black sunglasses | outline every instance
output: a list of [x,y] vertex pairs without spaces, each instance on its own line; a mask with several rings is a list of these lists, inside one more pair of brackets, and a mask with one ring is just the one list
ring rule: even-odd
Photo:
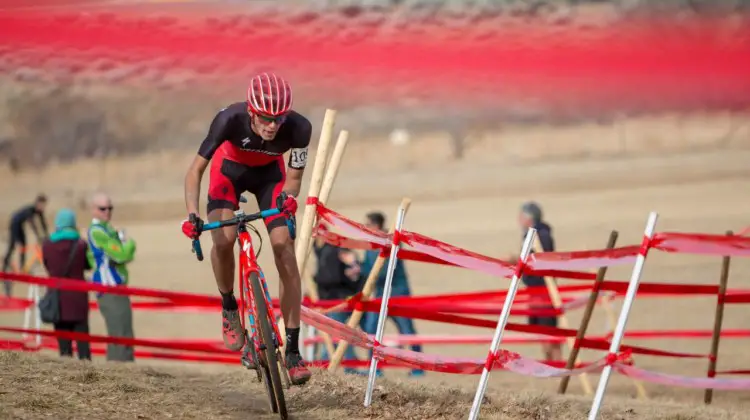
[[258,113],[254,114],[260,119],[266,122],[267,123],[271,123],[275,122],[280,125],[284,123],[286,121],[287,115],[288,114],[284,114],[277,116],[271,116],[265,115]]
[[109,206],[101,207],[102,206],[98,207],[98,209],[103,212],[106,211],[111,211],[113,210],[113,206]]

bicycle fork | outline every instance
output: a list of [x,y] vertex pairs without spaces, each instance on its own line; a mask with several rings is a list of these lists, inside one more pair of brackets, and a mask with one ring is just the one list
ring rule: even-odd
[[[261,271],[258,271],[259,278],[265,294],[267,300],[271,303],[271,298],[266,281],[264,275]],[[255,321],[253,311],[248,311],[248,318],[250,333],[250,337],[255,337],[256,333],[255,325]],[[278,345],[278,338],[276,337],[276,333],[272,332],[276,341],[277,341],[275,344]]]

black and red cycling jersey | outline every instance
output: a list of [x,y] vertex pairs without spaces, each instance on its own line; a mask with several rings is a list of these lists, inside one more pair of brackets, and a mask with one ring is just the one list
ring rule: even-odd
[[[282,191],[286,178],[286,169],[283,154],[289,151],[288,167],[294,169],[304,169],[307,162],[307,149],[312,135],[312,125],[306,117],[294,111],[289,112],[273,140],[265,141],[251,129],[250,118],[246,102],[238,102],[220,110],[212,121],[208,134],[200,146],[198,154],[211,161],[210,177],[208,193],[208,212],[221,208],[237,210],[239,203],[239,196],[246,191],[251,192],[256,198],[260,209],[265,210],[275,206],[276,198]],[[278,226],[286,226],[282,218],[274,218],[265,219],[269,229]]]
[[261,166],[271,163],[288,151],[291,151],[288,163],[289,167],[295,169],[303,169],[307,161],[307,149],[310,142],[312,131],[312,125],[308,119],[295,111],[291,111],[287,114],[286,119],[279,129],[275,138],[271,141],[265,141],[250,128],[250,116],[246,102],[239,102],[230,105],[218,112],[212,122],[207,135],[200,146],[198,154],[209,160],[213,158],[229,159],[235,162],[248,166]]

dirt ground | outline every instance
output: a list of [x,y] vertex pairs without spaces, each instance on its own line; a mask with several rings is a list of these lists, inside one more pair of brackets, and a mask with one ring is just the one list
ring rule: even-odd
[[[279,417],[270,415],[259,384],[241,371],[208,374],[196,371],[190,367],[180,369],[96,364],[92,366],[78,362],[64,362],[46,357],[38,357],[14,353],[0,353],[0,419],[73,418],[152,419],[271,419]],[[365,378],[317,373],[307,386],[289,391],[287,400],[292,419],[454,419],[466,417],[471,404],[471,394],[454,386],[419,386],[389,379],[381,381],[380,391],[370,408],[364,409],[361,404]],[[585,418],[589,400],[579,397],[553,397],[531,392],[515,392],[506,390],[495,393],[485,404],[480,418],[511,420],[533,419],[546,420],[569,420]],[[722,409],[687,408],[674,403],[651,404],[634,401],[614,400],[602,410],[602,420],[642,418],[668,420],[708,418],[720,420],[740,419],[742,415]]]
[[[661,214],[657,230],[720,233],[749,225],[747,189],[750,173],[750,137],[745,129],[736,132],[730,144],[678,154],[655,146],[650,156],[597,156],[522,165],[502,153],[481,153],[493,149],[478,141],[463,161],[452,161],[434,150],[438,139],[419,141],[401,148],[384,144],[352,144],[334,189],[330,206],[349,217],[360,220],[368,210],[380,209],[392,216],[402,196],[414,199],[404,227],[487,255],[504,256],[519,250],[521,237],[515,222],[518,206],[530,198],[542,204],[560,250],[603,248],[610,230],[620,231],[620,244],[639,243],[649,210]],[[94,188],[109,191],[115,199],[115,222],[138,242],[137,257],[131,268],[133,286],[215,294],[209,261],[197,262],[178,227],[183,217],[182,174],[193,152],[164,154],[51,167],[34,175],[0,173],[1,213],[5,215],[40,190],[49,192],[53,209],[65,205],[79,208],[79,219],[84,226],[88,217],[82,201]],[[640,405],[628,399],[635,394],[629,381],[614,374],[604,407],[637,407],[610,418],[739,418],[750,401],[747,392],[716,392],[715,405],[730,411],[701,412],[697,408],[682,412],[674,404],[700,406],[702,391],[646,385],[649,396],[657,399],[656,405]],[[491,418],[581,418],[590,399],[559,400],[550,396],[558,384],[556,380],[539,380],[508,373],[493,373],[489,391],[497,408]],[[711,329],[715,303],[711,298],[646,298],[636,301],[628,327],[632,330],[657,329]],[[219,338],[219,314],[136,312],[135,321],[136,335],[146,338]],[[407,266],[415,295],[507,288],[508,281],[462,270],[414,263]],[[692,284],[717,282],[721,259],[653,253],[647,262],[644,280]],[[216,381],[226,384],[232,408],[214,418],[233,418],[245,410],[260,415],[249,403],[238,400],[245,378],[234,368],[210,365],[189,365],[185,372],[206,390]],[[704,377],[707,360],[684,360],[638,356],[637,365],[651,370]],[[747,341],[727,338],[720,347],[719,369],[748,369]],[[709,343],[705,339],[626,341],[628,343],[689,352],[708,353]],[[417,321],[417,330],[422,334],[491,335],[491,331]],[[479,377],[429,374],[418,382],[431,385],[446,384],[471,392]],[[425,352],[456,356],[485,356],[487,346],[426,346]],[[750,287],[750,262],[737,258],[732,262],[730,287]],[[43,408],[31,402],[15,402],[6,418],[36,418]],[[748,316],[744,307],[730,307],[725,314],[724,328],[747,328]],[[468,394],[447,391],[459,408],[444,413],[445,418],[464,417],[471,399]],[[149,376],[148,371],[120,369],[101,371],[130,383]],[[528,408],[530,398],[549,408],[544,412],[517,411],[504,405],[507,397]],[[315,400],[310,387],[291,397],[293,407],[314,410],[307,405]],[[395,411],[384,418],[438,418],[437,412]],[[268,248],[259,256],[275,291],[277,282]],[[353,390],[352,407],[359,407],[364,382],[346,382]],[[602,332],[607,324],[602,312],[597,310],[590,332]],[[506,346],[511,350],[538,357],[541,350],[535,346]],[[22,317],[0,313],[1,325],[20,325]],[[184,388],[174,379],[167,379],[182,401],[188,401],[193,393],[180,394]],[[629,268],[611,269],[609,279],[629,279]],[[101,317],[92,313],[92,333],[105,334]],[[196,413],[209,412],[211,404],[198,409],[208,397],[192,400]],[[402,388],[385,381],[382,385],[395,399]],[[316,414],[312,411],[298,418],[326,418],[339,413]],[[567,417],[549,414],[560,407],[574,412]],[[579,127],[579,134],[593,143],[598,137]],[[137,393],[151,393],[151,379],[147,379]],[[582,395],[578,380],[572,380],[571,394]],[[571,325],[579,324],[580,311],[569,313]],[[47,378],[43,385],[30,380],[30,387],[47,387],[55,379]],[[560,135],[561,129],[546,128],[549,139]],[[13,373],[0,377],[15,384],[20,378]],[[56,362],[44,362],[45,369],[62,370]],[[401,371],[391,371],[386,377],[406,379]],[[166,409],[142,417],[168,417]],[[601,355],[584,351],[582,360],[591,360]],[[143,360],[138,365],[164,365],[169,363]],[[426,388],[408,386],[409,391],[421,395]],[[85,368],[79,366],[63,372],[66,376]],[[0,353],[5,364],[18,361]],[[361,413],[345,406],[341,414]],[[576,127],[563,129],[574,139]],[[513,133],[520,145],[525,132]],[[32,363],[22,357],[22,370]],[[25,295],[25,287],[16,287],[19,296]],[[636,140],[648,145],[647,134]],[[184,412],[171,412],[175,416],[189,418]],[[0,392],[0,398],[9,401],[9,394]],[[119,393],[131,392],[117,384]],[[545,137],[541,127],[534,136]],[[208,239],[203,240],[205,250],[211,245]],[[396,332],[389,324],[385,334]],[[371,151],[378,146],[377,158]]]

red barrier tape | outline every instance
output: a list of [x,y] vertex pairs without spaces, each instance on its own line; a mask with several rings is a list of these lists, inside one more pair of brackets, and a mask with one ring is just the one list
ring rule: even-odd
[[[417,297],[394,297],[393,302],[402,306],[421,305],[437,305],[444,311],[491,314],[498,312],[507,291],[487,291],[456,294],[432,295]],[[47,287],[55,287],[62,290],[81,291],[94,291],[134,296],[158,296],[162,291],[154,289],[148,289],[99,285],[75,280],[56,278],[42,278],[19,274],[0,273],[0,278]],[[163,291],[166,298],[177,299],[190,298],[183,300],[137,301],[132,302],[133,309],[162,310],[172,310],[176,308],[198,311],[216,311],[220,306],[217,298],[206,295],[191,295],[182,296],[173,292]],[[17,298],[0,298],[0,311],[27,310],[32,304],[31,300]],[[547,296],[546,288],[527,288],[519,292],[518,305],[525,305],[524,300],[537,296]],[[541,309],[519,308],[514,315],[553,315],[561,312],[555,310]],[[348,301],[353,309],[355,301],[351,300],[319,301],[313,306],[320,308],[328,308]],[[586,290],[589,286],[563,286],[560,290],[564,293]],[[90,302],[90,309],[98,309],[97,302]],[[570,298],[565,297],[564,303],[571,302]],[[306,306],[310,303],[308,299],[303,302]],[[496,303],[483,302],[492,299]],[[274,304],[278,308],[278,300],[274,300]],[[474,307],[467,307],[467,303],[472,303]],[[381,302],[376,298],[375,302]]]
[[[717,244],[724,244],[723,250],[743,250],[746,246],[750,256],[750,238],[729,237],[720,235],[706,235],[661,233],[655,235],[654,239],[639,246],[629,246],[612,249],[566,252],[546,252],[531,255],[528,263],[529,273],[560,278],[592,280],[595,274],[569,271],[573,269],[595,268],[633,262],[636,256],[643,252],[644,245],[669,252],[675,252],[675,246],[681,244],[686,252],[695,251],[696,243],[710,244],[715,248],[700,248],[703,253],[716,252]],[[444,261],[450,265],[472,269],[494,275],[510,277],[516,269],[512,264],[453,246],[416,233],[405,231],[402,235],[402,241],[419,251],[408,256],[417,260],[435,260]],[[319,204],[318,209],[322,218],[332,225],[356,235],[362,236],[366,240],[357,240],[326,232],[325,237],[333,243],[344,243],[366,249],[386,249],[387,239],[384,234],[374,235],[362,225]],[[684,294],[709,295],[718,293],[718,285],[695,285],[656,283],[641,283],[638,293],[665,294],[673,295]],[[622,294],[626,292],[629,282],[623,281],[603,281],[601,290],[613,291]],[[399,250],[399,258],[406,258],[407,254],[402,255]],[[549,274],[554,269],[557,273]]]
[[571,376],[589,372],[595,372],[607,365],[611,365],[622,374],[654,383],[691,388],[708,388],[728,390],[743,390],[750,389],[750,379],[698,378],[646,371],[630,365],[630,350],[624,350],[620,355],[609,355],[584,367],[570,370],[560,369],[525,358],[517,353],[502,350],[486,360],[444,357],[383,346],[354,329],[303,307],[302,315],[306,322],[336,338],[350,340],[351,344],[372,349],[375,357],[410,367],[446,373],[471,374],[481,373],[486,366],[490,369],[503,368],[524,375],[538,377],[552,377]]
[[[423,259],[431,261],[437,259],[452,265],[470,269],[501,277],[512,277],[517,265],[466,250],[413,232],[403,231],[401,235],[402,245],[411,247],[415,252],[414,254],[405,254],[417,260]],[[628,257],[633,261],[637,251],[630,248],[610,250],[588,251],[561,253],[544,253],[535,255],[526,273],[560,278],[595,279],[595,274],[571,270],[598,268],[601,261],[604,265],[617,265],[629,262]],[[347,233],[361,238],[376,248],[369,247],[365,249],[385,249],[389,247],[392,238],[382,232],[375,232],[356,222],[320,204],[317,206],[319,216],[331,225]],[[608,253],[611,258],[604,258],[604,253]],[[568,261],[567,266],[563,261]]]
[[702,234],[696,233],[682,233],[662,232],[655,235],[653,241],[653,247],[665,252],[676,253],[674,252],[703,255],[727,256],[750,257],[750,238],[736,235],[731,236],[725,235]]
[[[593,269],[633,263],[636,256],[643,252],[642,246],[628,246],[611,249],[565,252],[545,252],[531,255],[527,264],[529,273],[538,274],[542,270],[556,270],[559,272],[553,277],[579,279],[593,279],[593,273],[581,273],[573,270]],[[416,254],[408,254],[409,258],[434,261],[434,259],[444,261],[450,265],[459,266],[492,275],[504,277],[512,277],[516,267],[510,263],[475,253],[413,232],[403,231],[400,238],[402,242],[415,250]],[[686,252],[716,255],[750,255],[750,238],[732,237],[717,235],[659,233],[645,245],[667,252]],[[374,232],[319,203],[317,209],[322,219],[341,230],[363,238],[357,241],[327,233],[334,243],[346,243],[372,249],[385,249],[389,243],[387,235],[381,232]],[[710,285],[644,285],[644,290],[661,293],[674,293],[713,294],[718,293],[718,286]],[[626,287],[626,281],[617,286],[611,282],[606,288]],[[614,289],[620,293],[625,291],[621,289]]]
[[724,297],[724,303],[750,303],[750,292],[733,292],[729,291]]
[[[393,335],[383,337],[383,343],[387,345],[398,346],[418,344],[429,345],[446,345],[487,344],[491,343],[492,336],[488,335],[465,336],[447,335],[442,336],[412,335]],[[666,338],[683,339],[700,339],[712,337],[713,332],[709,330],[643,330],[625,332],[624,338],[637,339],[662,339]],[[558,343],[563,343],[567,337],[553,337],[537,334],[524,334],[522,335],[507,335],[503,337],[503,344]],[[750,338],[750,330],[726,330],[721,332],[721,337],[725,339],[738,338]],[[322,336],[305,339],[304,344],[319,344],[325,342]],[[612,334],[588,337],[593,340],[608,340]]]
[[[361,346],[374,348],[377,357],[385,357],[402,365],[450,373],[479,373],[483,366],[505,368],[534,376],[564,376],[583,372],[582,370],[552,371],[550,366],[543,365],[514,353],[504,351],[488,358],[487,365],[472,359],[443,358],[384,347],[366,335],[303,307],[305,322],[319,323],[323,331],[336,330],[335,336]],[[171,302],[140,302],[145,307],[166,307],[180,301],[183,305],[195,302],[197,307],[217,306],[218,298],[199,295],[134,288],[112,287],[65,279],[44,279],[20,274],[0,273],[1,278],[68,290],[91,291],[128,295],[137,295],[171,299]],[[495,328],[493,321],[444,313],[464,310],[481,311],[489,308],[467,308],[458,303],[445,300],[446,295],[417,298],[394,298],[389,313],[393,315],[455,324]],[[733,252],[744,255],[746,245],[750,256],[750,239],[715,235],[682,234],[660,233],[650,245],[668,252],[689,252],[700,253]],[[107,337],[63,331],[56,332],[0,327],[0,331],[33,334],[77,340],[198,352],[234,354],[228,350],[203,342],[186,342],[178,343],[159,340],[130,339],[119,337]],[[491,263],[506,271],[512,268],[508,263],[486,257],[410,232],[403,232],[402,236],[389,239],[417,248],[422,246],[434,255],[459,266],[476,269],[483,263]],[[677,377],[628,367],[620,363],[622,356],[612,355],[581,369],[598,368],[608,364],[617,364],[617,369],[627,375],[665,384],[692,387],[703,387],[715,379]],[[564,253],[540,253],[534,262],[566,261],[600,261],[613,255],[607,256],[601,250]],[[717,286],[695,285],[672,285],[652,283],[647,289],[652,293],[675,294],[679,293],[710,294],[717,292]],[[507,330],[547,335],[553,337],[575,337],[577,330],[508,323]],[[622,346],[623,352],[656,356],[688,358],[706,358],[702,355],[658,350],[632,346]],[[579,347],[606,350],[611,346],[608,340],[588,338],[576,342]],[[352,308],[370,312],[379,312],[380,300],[366,301],[351,299]],[[624,282],[610,282],[602,283],[602,289],[623,293],[628,286]],[[632,247],[615,249],[615,260],[632,258]],[[717,389],[741,389],[743,381],[710,385]],[[372,232],[361,226],[361,233],[387,243],[388,238],[379,232]],[[747,298],[750,292],[728,294],[728,300],[738,303]],[[514,314],[539,314],[541,311],[520,309]],[[357,223],[348,220],[338,225],[360,228]],[[5,347],[9,349],[20,349],[18,344],[9,341]],[[345,219],[329,210],[330,220]],[[30,302],[25,305],[16,303],[17,308],[27,308]],[[560,314],[560,310],[551,310],[550,315]],[[499,308],[493,307],[490,313],[495,314]],[[157,357],[172,357],[164,353]]]
[[59,331],[37,330],[7,327],[0,327],[0,331],[14,333],[38,335],[49,337],[58,337],[70,340],[84,341],[131,346],[139,346],[166,349],[185,351],[190,351],[210,353],[240,354],[226,349],[221,349],[214,346],[197,343],[191,343],[187,342],[175,343],[171,341],[147,339],[102,336],[66,331]]

